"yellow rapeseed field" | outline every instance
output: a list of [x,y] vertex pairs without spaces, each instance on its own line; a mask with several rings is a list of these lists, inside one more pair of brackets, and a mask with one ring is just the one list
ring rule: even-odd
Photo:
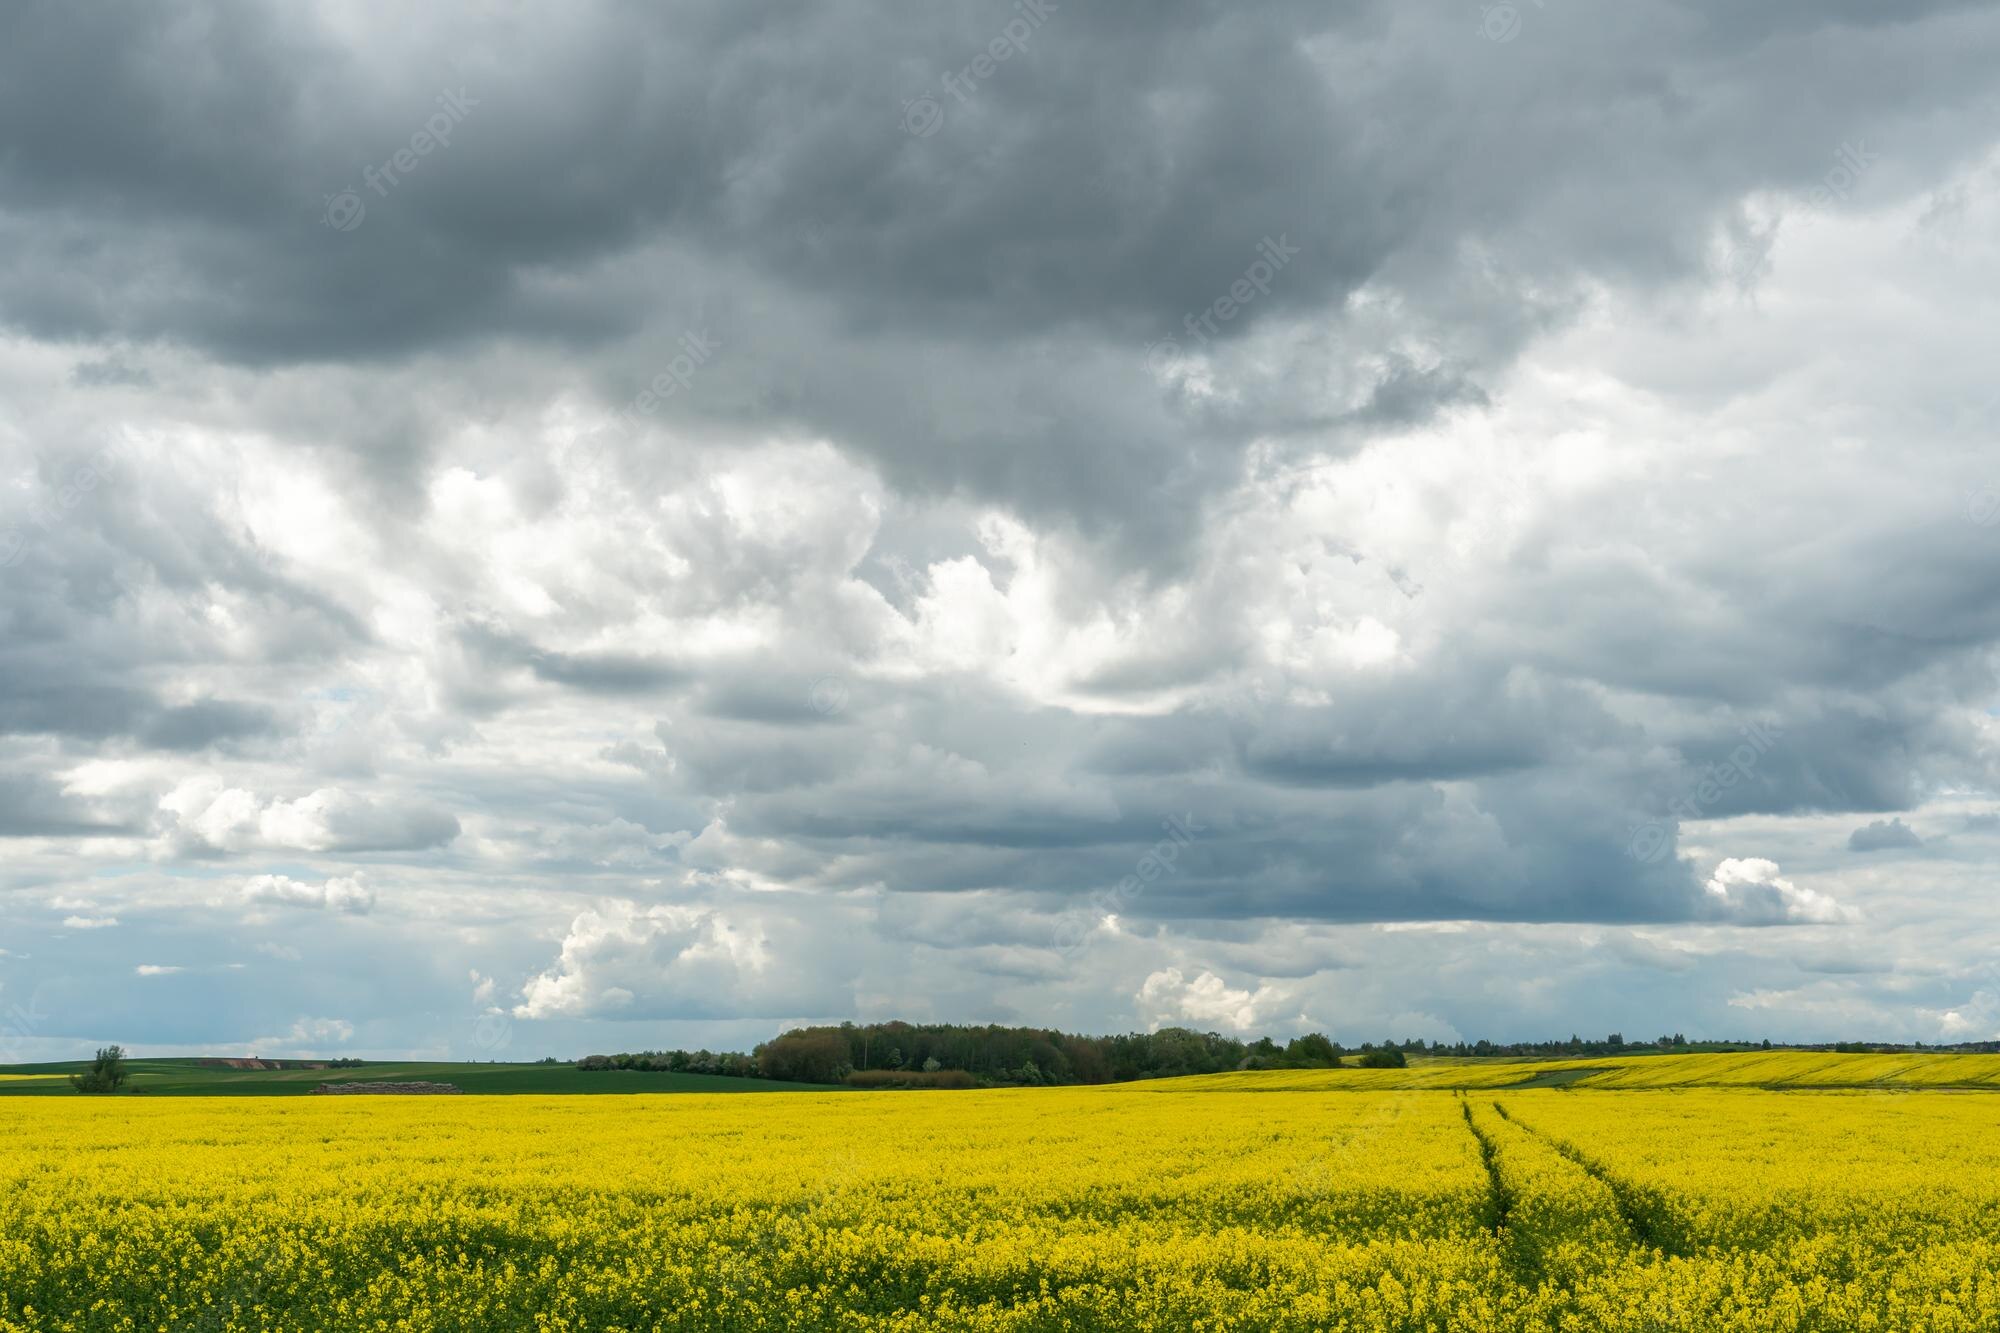
[[0,1330],[1284,1329],[1423,1330],[1970,1330],[2000,1327],[2000,1101],[1979,1093],[1427,1089],[1258,1092],[1195,1080],[1122,1088],[829,1095],[575,1097],[20,1099],[0,1100]]

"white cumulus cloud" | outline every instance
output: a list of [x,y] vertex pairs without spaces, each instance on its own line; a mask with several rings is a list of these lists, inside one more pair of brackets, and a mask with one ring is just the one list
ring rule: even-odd
[[1777,862],[1762,858],[1727,858],[1721,861],[1705,885],[1719,916],[1745,924],[1838,923],[1857,920],[1859,914],[1824,893],[1797,885],[1781,876]]
[[366,914],[375,904],[375,893],[358,873],[351,876],[330,878],[318,884],[297,880],[285,875],[268,874],[249,877],[240,887],[240,897],[245,903],[313,908],[353,914]]
[[1251,1030],[1268,1017],[1278,998],[1269,986],[1254,991],[1231,987],[1212,971],[1202,971],[1190,980],[1175,966],[1149,973],[1141,986],[1136,1000],[1152,1027],[1186,1023],[1241,1032]]

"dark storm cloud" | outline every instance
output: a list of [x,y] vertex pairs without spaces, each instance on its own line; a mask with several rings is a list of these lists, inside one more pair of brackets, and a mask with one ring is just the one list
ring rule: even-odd
[[[1207,307],[1253,258],[1245,218],[1306,241],[1290,281],[1247,309],[1248,317],[1339,297],[1408,245],[1506,226],[1543,202],[1548,181],[1707,142],[1711,180],[1655,180],[1650,191],[1697,207],[1755,183],[1810,179],[1812,155],[1877,106],[1984,96],[1971,6],[1909,6],[1872,20],[1871,74],[1828,88],[1784,61],[1837,24],[1725,5],[1650,5],[1626,21],[1685,48],[1709,91],[1784,112],[1775,133],[1730,137],[1656,79],[1635,79],[1618,116],[1650,142],[1622,144],[1613,126],[1516,118],[1546,70],[1613,49],[1618,64],[1581,73],[1602,91],[1665,58],[1589,11],[1551,16],[1540,44],[1507,53],[1458,40],[1460,14],[1398,14],[1384,7],[1159,5],[1136,25],[1122,12],[1062,7],[1019,55],[962,102],[941,82],[1017,16],[1000,3],[940,12],[861,4],[828,7],[779,33],[768,5],[533,11],[477,24],[433,19],[378,44],[356,45],[303,11],[22,8],[9,18],[9,174],[22,212],[88,204],[101,222],[150,229],[190,281],[228,262],[295,277],[250,310],[188,288],[137,335],[189,337],[245,358],[383,352],[385,342],[472,331],[498,312],[532,325],[552,312],[515,302],[524,268],[592,259],[666,231],[753,258],[807,286],[839,285],[900,322],[1045,330],[1081,317],[1142,330]],[[350,181],[375,208],[348,238],[289,228],[320,185],[388,157],[465,81],[477,82],[461,133],[382,193]],[[1453,136],[1381,138],[1376,126],[1436,97],[1501,101]],[[1599,243],[1670,248],[1684,216],[1647,217],[1628,192],[1602,192],[1631,215]],[[897,97],[933,91],[948,105],[943,135],[896,134]],[[61,118],[42,114],[56,83],[100,90]],[[103,332],[114,311],[78,300],[64,332]],[[202,234],[251,242],[250,256],[200,244]],[[1359,63],[1390,50],[1407,58],[1392,67]],[[431,313],[384,338],[400,312]],[[1461,213],[1474,185],[1489,206]],[[274,314],[297,329],[272,339]]]
[[[237,358],[368,356],[503,323],[535,333],[601,335],[615,315],[572,328],[520,289],[524,269],[587,261],[669,232],[754,258],[813,286],[832,280],[926,321],[1053,325],[1082,310],[1143,311],[1160,320],[1207,306],[1253,255],[1237,216],[1317,218],[1322,235],[1353,238],[1300,261],[1310,279],[1278,304],[1353,283],[1388,243],[1393,220],[1337,207],[1338,174],[1294,173],[1289,163],[1327,157],[1336,135],[1324,83],[1297,49],[1296,13],[1243,21],[1180,5],[1139,27],[1081,11],[973,109],[956,149],[896,133],[895,91],[914,78],[929,83],[1001,29],[1014,12],[998,4],[950,15],[854,5],[807,18],[813,30],[778,37],[759,8],[711,5],[518,16],[473,30],[440,24],[402,34],[399,51],[348,46],[309,17],[236,10],[179,15],[140,5],[81,18],[34,6],[11,17],[7,120],[19,137],[8,167],[23,214],[90,204],[100,226],[146,231],[153,251],[121,260],[104,232],[77,243],[96,271],[15,275],[14,317],[45,334],[122,333],[192,339]],[[389,157],[434,113],[432,92],[464,86],[471,103],[457,137],[382,191],[348,176]],[[164,264],[180,281],[153,304],[104,300],[120,263]],[[353,188],[370,211],[347,235],[317,231],[316,189]],[[225,264],[278,280],[252,304],[199,283]],[[101,85],[105,95],[50,124],[45,80]],[[1057,182],[1109,186],[1072,196],[1067,216],[1044,207]],[[1171,122],[1146,109],[1147,93],[1173,90],[1181,104]],[[1234,72],[1250,62],[1266,67],[1249,107]],[[383,89],[426,74],[434,84],[382,100]],[[1149,216],[1151,237],[1131,245],[1120,229]],[[795,243],[804,221],[832,254]],[[188,72],[227,67],[234,76],[211,82]]]
[[[1996,25],[1964,5],[1903,7],[1893,19],[1654,2],[1611,17],[1567,7],[1538,18],[1534,39],[1496,47],[1456,8],[1173,5],[1128,13],[1059,5],[1004,65],[968,86],[958,73],[1019,15],[997,1],[948,11],[856,3],[802,13],[758,4],[532,10],[473,18],[440,12],[367,41],[307,11],[17,8],[4,20],[7,268],[0,269],[0,319],[43,336],[165,339],[243,363],[381,359],[509,334],[601,356],[593,377],[620,404],[654,376],[658,349],[686,327],[716,321],[740,355],[666,413],[822,430],[926,490],[968,488],[1162,549],[1251,431],[1422,422],[1442,404],[1479,401],[1477,379],[1570,302],[1581,278],[1653,284],[1698,270],[1704,234],[1750,188],[1810,186],[1845,139],[1893,141],[1901,173],[1961,150],[1936,119],[1989,112]],[[1176,409],[1154,386],[1145,348],[1166,339],[1225,358],[1251,333],[1298,316],[1343,324],[1342,302],[1370,281],[1398,295],[1406,322],[1392,334],[1356,323],[1337,357],[1364,386],[1346,408],[1246,374],[1247,402]],[[365,182],[461,91],[472,101],[447,135],[379,190]],[[1279,237],[1299,253],[1226,318],[1202,320]],[[349,231],[320,225],[324,196],[352,189],[366,213]],[[936,98],[944,123],[924,136],[899,126],[903,101]],[[1434,343],[1437,365],[1408,363],[1411,331]]]

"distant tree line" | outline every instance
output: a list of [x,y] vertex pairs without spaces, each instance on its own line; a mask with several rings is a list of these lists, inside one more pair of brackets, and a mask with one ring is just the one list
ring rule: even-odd
[[1681,1032],[1630,1043],[1620,1034],[1527,1042],[1386,1040],[1345,1048],[1322,1033],[1308,1033],[1281,1044],[1267,1037],[1250,1041],[1177,1027],[1114,1036],[1082,1036],[1044,1028],[891,1022],[863,1024],[848,1023],[790,1029],[746,1054],[669,1050],[589,1056],[576,1062],[579,1069],[692,1073],[877,1088],[1098,1084],[1240,1070],[1404,1066],[1410,1056],[1537,1058],[1772,1049],[1771,1041],[1691,1041]]
[[1585,1039],[1573,1033],[1567,1040],[1497,1043],[1482,1039],[1475,1042],[1422,1042],[1404,1043],[1404,1049],[1413,1053],[1459,1056],[1539,1057],[1592,1056],[1640,1053],[1651,1051],[1736,1051],[1773,1048],[1770,1041],[1691,1041],[1682,1033],[1663,1035],[1652,1041],[1629,1042],[1619,1033],[1614,1032],[1601,1039]]
[[[1049,1029],[992,1025],[920,1024],[893,1022],[796,1027],[744,1054],[673,1050],[588,1056],[576,1062],[578,1069],[692,1073],[874,1088],[931,1088],[1097,1084],[1242,1070],[1331,1068],[1347,1064],[1366,1068],[1403,1067],[1410,1056],[1448,1057],[1546,1058],[1771,1050],[1771,1040],[1692,1040],[1678,1032],[1630,1043],[1620,1034],[1525,1042],[1389,1040],[1345,1048],[1322,1033],[1308,1033],[1281,1044],[1267,1037],[1251,1041],[1177,1027],[1114,1036],[1082,1036]],[[1845,1042],[1810,1045],[1784,1044],[1783,1049],[1870,1051],[2000,1051],[2000,1043],[1977,1042],[1937,1045]]]
[[[752,1054],[658,1051],[589,1056],[577,1062],[578,1069],[705,1073],[809,1083],[886,1087],[1030,1086],[1107,1083],[1261,1068],[1330,1068],[1342,1063],[1343,1049],[1322,1033],[1305,1034],[1282,1046],[1266,1037],[1254,1042],[1177,1027],[1115,1036],[1082,1036],[1049,1029],[984,1025],[892,1023],[794,1028],[757,1047]],[[1403,1061],[1400,1048],[1367,1044],[1358,1054],[1367,1059]]]
[[635,1070],[652,1072],[695,1073],[749,1078],[761,1076],[756,1057],[737,1053],[715,1053],[704,1049],[692,1052],[678,1050],[623,1053],[612,1055],[589,1055],[575,1063],[580,1070]]
[[[1049,1029],[984,1025],[895,1023],[812,1027],[791,1030],[757,1048],[755,1057],[765,1077],[819,1083],[848,1081],[852,1076],[961,1073],[982,1084],[1026,1086],[1109,1083],[1241,1069],[1253,1048],[1238,1039],[1176,1027],[1151,1032],[1098,1037],[1082,1036]],[[1339,1050],[1318,1034],[1291,1043],[1292,1062],[1301,1067],[1325,1067],[1338,1061]],[[1286,1053],[1271,1045],[1271,1060],[1285,1062]]]

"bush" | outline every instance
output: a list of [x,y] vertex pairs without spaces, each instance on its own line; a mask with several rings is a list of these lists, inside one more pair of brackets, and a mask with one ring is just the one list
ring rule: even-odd
[[69,1076],[73,1085],[80,1093],[101,1094],[115,1093],[128,1075],[123,1063],[124,1053],[121,1046],[115,1045],[98,1049],[91,1069],[83,1073]]
[[952,1090],[971,1089],[977,1087],[977,1082],[970,1074],[963,1071],[919,1071],[905,1069],[853,1071],[846,1076],[845,1083],[852,1087],[871,1090],[890,1089],[921,1089]]
[[1284,1053],[1285,1063],[1294,1067],[1338,1067],[1341,1062],[1339,1049],[1326,1035],[1316,1032],[1295,1037],[1287,1046]]
[[1363,1068],[1405,1068],[1408,1062],[1403,1051],[1397,1048],[1385,1046],[1364,1051],[1357,1064]]

